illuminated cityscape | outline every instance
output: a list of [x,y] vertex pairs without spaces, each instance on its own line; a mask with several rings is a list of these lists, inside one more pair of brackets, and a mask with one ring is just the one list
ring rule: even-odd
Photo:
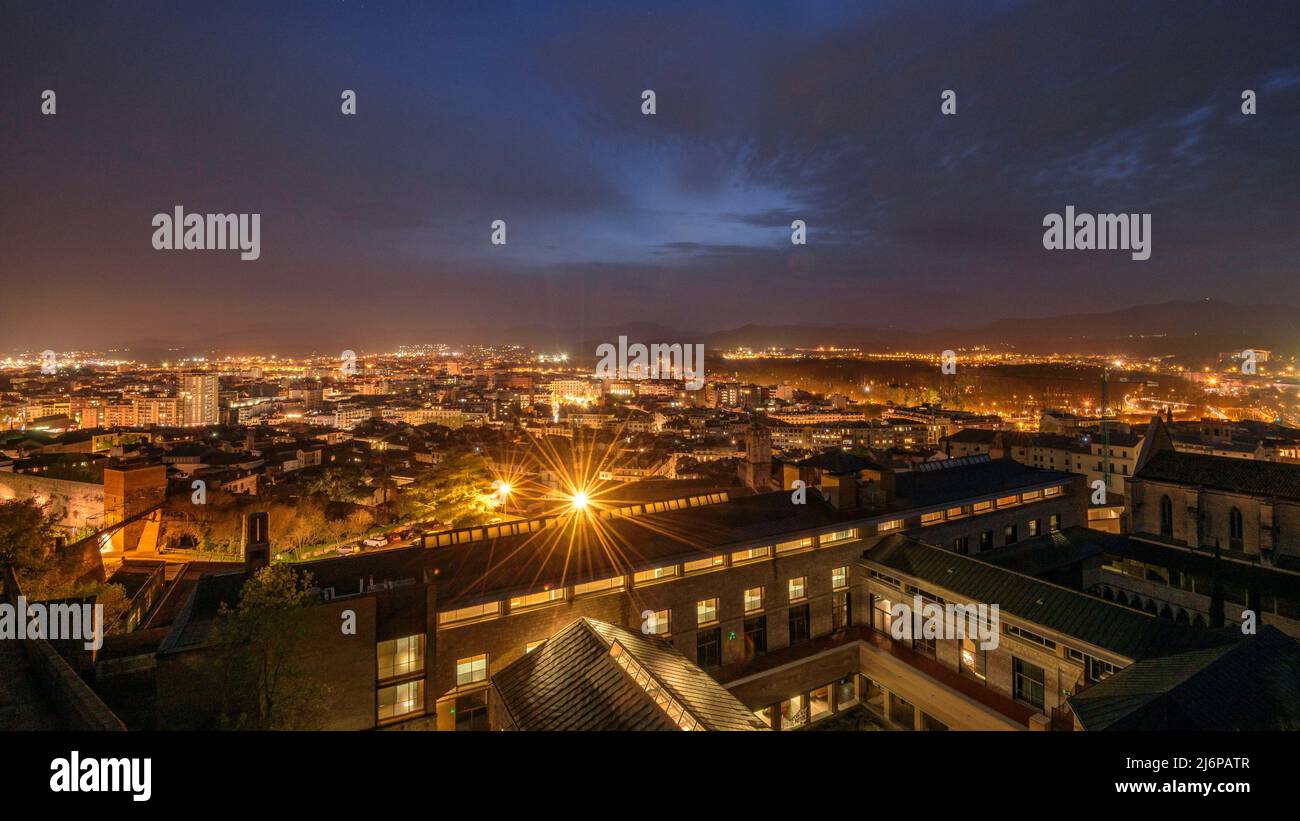
[[[924,761],[947,738],[954,758],[1014,767],[1055,797],[1136,791],[1223,793],[1272,783],[1259,752],[1216,740],[1300,729],[1300,186],[1298,11],[1276,3],[1094,9],[1067,3],[784,3],[324,4],[313,11],[235,2],[226,10],[153,4],[110,9],[18,4],[1,97],[5,167],[0,226],[0,729],[32,742],[50,793],[121,791],[149,801],[150,783],[104,788],[116,760],[155,764],[154,786],[193,801],[195,781],[252,761],[233,738],[265,740],[258,765],[287,781],[312,767],[306,748],[340,762],[347,789],[372,801],[381,782],[399,784],[502,756],[532,766],[529,732],[689,730],[696,746],[743,731],[829,755],[856,732],[888,732],[883,762]],[[626,752],[613,740],[607,772],[662,767],[670,752]],[[897,785],[915,797],[934,778],[914,768]]]

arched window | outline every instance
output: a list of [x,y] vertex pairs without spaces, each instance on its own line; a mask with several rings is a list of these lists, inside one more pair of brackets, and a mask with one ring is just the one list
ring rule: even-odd
[[1229,524],[1230,548],[1239,551],[1243,550],[1244,541],[1243,538],[1243,518],[1239,509],[1235,507],[1230,509],[1229,518]]
[[1173,534],[1173,505],[1171,500],[1167,495],[1163,495],[1160,501],[1160,536],[1172,538]]

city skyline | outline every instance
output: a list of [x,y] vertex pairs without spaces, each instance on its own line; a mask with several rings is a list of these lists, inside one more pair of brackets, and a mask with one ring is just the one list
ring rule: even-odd
[[[448,329],[535,327],[566,334],[638,321],[706,333],[758,323],[941,328],[1203,297],[1252,304],[1300,304],[1293,219],[1300,172],[1290,140],[1300,127],[1300,64],[1290,46],[1297,11],[1282,5],[1208,8],[1176,18],[1126,6],[1127,34],[1116,38],[1105,13],[1057,4],[1017,3],[964,8],[875,4],[849,13],[837,4],[660,5],[653,13],[575,4],[538,11],[515,5],[473,11],[339,5],[303,24],[291,10],[178,11],[144,4],[96,21],[97,10],[20,9],[12,15],[15,46],[5,54],[6,197],[0,206],[6,291],[0,349],[132,346],[321,346],[353,332],[352,348],[445,338]],[[248,261],[231,252],[153,250],[151,218],[179,206],[188,211],[261,214],[261,256]],[[1150,213],[1152,255],[1044,250],[1043,218],[1073,206],[1093,213]],[[58,298],[58,328],[47,313],[24,307]],[[356,116],[340,113],[342,90],[356,90]],[[806,221],[807,245],[790,244],[792,221]],[[57,114],[41,114],[43,89],[57,91]],[[941,114],[941,91],[956,90],[956,114]],[[493,246],[491,224],[507,222],[509,242]],[[1241,112],[1243,88],[1258,95],[1258,113]],[[656,91],[656,113],[641,113],[643,90]]]

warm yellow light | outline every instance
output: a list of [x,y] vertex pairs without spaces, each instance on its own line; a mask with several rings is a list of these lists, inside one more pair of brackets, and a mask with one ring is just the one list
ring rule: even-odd
[[574,493],[571,499],[571,506],[576,509],[583,509],[588,505],[589,501],[587,493],[583,491]]
[[511,484],[504,482],[500,482],[498,485],[498,491],[500,495],[505,496],[511,493],[512,489]]

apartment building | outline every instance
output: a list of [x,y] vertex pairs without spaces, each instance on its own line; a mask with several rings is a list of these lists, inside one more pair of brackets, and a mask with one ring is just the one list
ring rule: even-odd
[[200,426],[219,424],[219,403],[220,381],[217,374],[199,373],[181,375],[179,393],[183,408],[182,415],[184,424],[190,426]]

